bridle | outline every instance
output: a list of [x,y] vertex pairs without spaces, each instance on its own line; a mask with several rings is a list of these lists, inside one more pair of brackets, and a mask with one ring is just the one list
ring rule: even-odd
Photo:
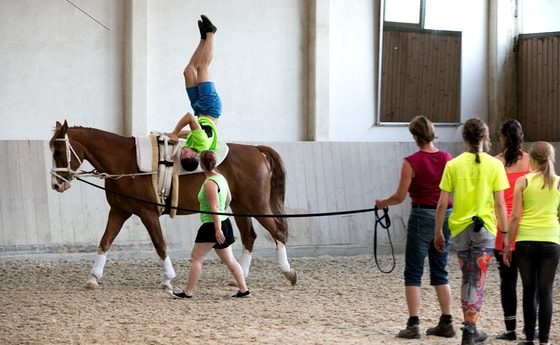
[[[67,167],[55,167],[51,168],[51,175],[55,176],[63,181],[70,183],[79,173],[71,168],[72,155],[76,158],[79,163],[79,166],[81,166],[83,161],[81,160],[72,146],[70,142],[67,134],[65,134],[64,138],[56,138],[55,141],[62,141],[65,143],[65,147],[67,162]],[[68,178],[65,178],[58,173],[60,172],[64,172],[68,174]]]
[[[157,174],[157,171],[149,172],[143,172],[123,174],[111,174],[97,171],[96,169],[89,171],[77,170],[73,170],[71,166],[72,156],[79,162],[78,168],[82,165],[83,161],[77,154],[70,142],[67,134],[65,134],[64,138],[57,138],[53,141],[64,141],[67,161],[66,167],[55,167],[51,168],[51,175],[65,182],[69,183],[76,177],[79,181],[81,176],[91,177],[95,177],[103,179],[111,178],[112,179],[119,179],[123,177],[129,177],[133,178],[137,176],[150,175]],[[69,176],[65,178],[58,173],[65,173]]]

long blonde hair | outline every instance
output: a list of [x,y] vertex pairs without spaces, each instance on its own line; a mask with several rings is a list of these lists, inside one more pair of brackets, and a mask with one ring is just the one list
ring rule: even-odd
[[550,189],[553,188],[555,173],[554,163],[555,161],[555,152],[554,148],[550,143],[543,141],[537,141],[531,145],[529,152],[530,157],[536,164],[535,168],[535,172],[541,172],[544,178],[542,189],[546,187]]

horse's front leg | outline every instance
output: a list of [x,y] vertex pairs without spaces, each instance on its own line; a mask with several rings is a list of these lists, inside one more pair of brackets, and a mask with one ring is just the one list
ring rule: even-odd
[[106,255],[110,248],[114,240],[122,228],[124,223],[132,214],[112,207],[109,212],[108,219],[105,231],[100,241],[95,261],[85,286],[86,289],[96,289],[98,286],[98,281],[103,276],[103,272],[106,260]]
[[173,289],[171,282],[171,280],[175,278],[176,274],[173,267],[170,259],[166,251],[166,243],[162,233],[159,217],[156,210],[153,212],[149,212],[140,216],[141,219],[149,234],[155,249],[161,261],[161,265],[163,269],[163,280],[160,284],[160,288],[169,290]]

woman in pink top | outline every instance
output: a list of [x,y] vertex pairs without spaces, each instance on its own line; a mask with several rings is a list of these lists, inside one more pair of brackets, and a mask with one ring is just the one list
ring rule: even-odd
[[427,117],[420,115],[413,118],[409,124],[409,130],[420,150],[404,158],[402,165],[400,181],[396,191],[389,197],[376,199],[376,207],[381,209],[390,206],[399,204],[404,201],[408,192],[411,202],[411,210],[407,227],[407,237],[405,251],[405,267],[404,272],[405,284],[405,293],[409,314],[406,328],[398,333],[398,338],[415,339],[421,338],[419,313],[421,296],[421,285],[425,261],[428,256],[430,276],[430,285],[434,286],[441,312],[438,325],[427,329],[426,334],[449,338],[454,337],[456,333],[453,323],[451,301],[451,291],[448,280],[448,273],[446,269],[448,261],[448,255],[451,245],[451,236],[447,221],[451,211],[452,202],[448,202],[443,229],[445,240],[444,248],[441,252],[436,249],[433,242],[434,237],[435,215],[440,193],[439,185],[445,164],[453,158],[451,154],[435,147],[433,142],[436,137],[434,125]]
[[[501,130],[500,141],[503,151],[494,157],[503,162],[506,172],[510,187],[504,191],[504,196],[506,204],[508,219],[511,214],[513,202],[513,194],[515,183],[518,177],[523,176],[531,171],[529,163],[530,159],[529,154],[522,149],[523,139],[523,133],[521,124],[516,120],[511,119],[503,123]],[[499,225],[494,250],[494,254],[499,264],[499,269],[501,281],[500,289],[501,293],[501,302],[504,314],[504,319],[506,331],[496,337],[497,339],[508,340],[516,340],[516,324],[517,294],[516,289],[518,277],[518,268],[514,258],[509,267],[504,264],[501,252],[502,248],[502,233],[507,229],[500,229]],[[511,250],[515,249],[514,242],[516,238],[512,238]]]

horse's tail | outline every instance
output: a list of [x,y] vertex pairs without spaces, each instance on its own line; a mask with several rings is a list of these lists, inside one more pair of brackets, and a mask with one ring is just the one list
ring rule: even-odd
[[[281,215],[285,214],[285,209],[284,205],[286,186],[286,172],[282,158],[273,148],[263,145],[258,145],[257,148],[267,159],[271,167],[272,172],[271,175],[271,188],[269,201],[273,214],[277,214]],[[288,228],[286,219],[283,217],[275,218],[275,220],[285,231],[286,239],[288,234]]]

